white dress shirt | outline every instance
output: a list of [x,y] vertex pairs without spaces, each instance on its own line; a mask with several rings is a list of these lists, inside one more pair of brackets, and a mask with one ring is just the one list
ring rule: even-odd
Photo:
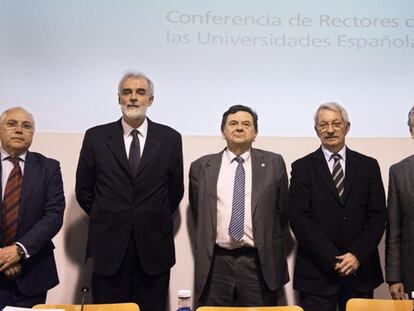
[[[334,160],[331,156],[335,153],[333,153],[327,149],[322,145],[321,147],[330,171],[332,175]],[[337,154],[341,155],[340,164],[343,170],[345,177],[345,171],[346,151],[346,147],[344,144],[344,146]]]
[[252,182],[252,175],[251,154],[250,150],[240,156],[244,159],[243,165],[245,172],[245,206],[244,229],[244,233],[243,238],[239,241],[234,241],[229,234],[229,228],[232,210],[233,191],[234,185],[235,174],[238,163],[233,159],[237,156],[229,150],[227,149],[223,152],[217,185],[217,231],[216,244],[221,247],[228,249],[233,249],[245,246],[249,246],[254,247],[254,243],[252,223],[251,204]]
[[[1,173],[2,183],[2,201],[3,199],[6,186],[8,178],[13,168],[13,166],[12,162],[6,159],[6,158],[10,156],[6,151],[1,148],[0,147],[1,161],[2,169]],[[19,164],[22,172],[22,176],[24,176],[24,169],[27,152],[26,150],[25,152],[21,154],[18,156],[20,159]],[[22,243],[18,242],[15,243],[19,245],[22,247],[22,248],[25,254],[25,258],[29,258],[31,256],[30,255],[25,247]]]
[[[129,155],[129,151],[131,143],[133,138],[131,132],[136,128],[132,128],[129,124],[128,125],[122,117],[122,119],[123,134],[124,140],[126,153],[128,159]],[[140,152],[142,158],[142,156],[145,145],[146,140],[148,131],[148,122],[146,117],[144,121],[136,130],[138,130],[138,136],[140,144]]]

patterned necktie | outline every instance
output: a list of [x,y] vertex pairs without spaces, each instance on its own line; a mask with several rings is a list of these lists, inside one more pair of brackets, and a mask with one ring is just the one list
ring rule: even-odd
[[134,175],[135,176],[138,171],[139,164],[141,155],[140,152],[140,144],[138,136],[138,132],[135,128],[131,133],[133,137],[130,147],[129,154],[129,163],[132,171]]
[[341,157],[340,155],[335,153],[336,154],[332,154],[331,159],[333,158],[334,159],[334,163],[333,167],[332,176],[336,187],[340,198],[343,200],[344,186],[344,173],[341,165],[340,164]]
[[2,225],[4,245],[12,245],[15,241],[17,230],[17,225],[20,207],[20,201],[22,185],[22,172],[19,164],[20,158],[10,157],[6,159],[13,163],[13,168],[9,176],[6,184],[4,196],[3,200],[2,217]]
[[245,171],[243,165],[244,159],[241,157],[236,157],[234,160],[238,162],[235,175],[233,193],[232,210],[229,228],[229,235],[236,241],[240,241],[244,234],[244,226],[245,192]]

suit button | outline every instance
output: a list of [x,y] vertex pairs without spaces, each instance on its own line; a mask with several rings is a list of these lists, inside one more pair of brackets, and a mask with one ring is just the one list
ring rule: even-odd
[[346,221],[347,219],[346,215],[345,217],[344,215],[343,220]]

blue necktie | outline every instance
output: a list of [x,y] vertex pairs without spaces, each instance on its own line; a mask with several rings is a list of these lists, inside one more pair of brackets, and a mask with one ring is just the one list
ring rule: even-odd
[[244,234],[244,223],[245,201],[245,171],[243,165],[244,159],[241,157],[237,157],[234,159],[238,164],[236,170],[234,182],[233,197],[232,206],[232,210],[229,228],[229,235],[236,241],[240,241]]

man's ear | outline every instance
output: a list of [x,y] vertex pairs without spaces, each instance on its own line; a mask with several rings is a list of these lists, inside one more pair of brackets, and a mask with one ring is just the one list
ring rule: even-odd
[[347,135],[350,129],[351,125],[351,124],[349,121],[346,125],[346,130],[345,135]]
[[153,102],[154,98],[154,96],[151,96],[149,99],[148,107],[149,106],[151,106]]

